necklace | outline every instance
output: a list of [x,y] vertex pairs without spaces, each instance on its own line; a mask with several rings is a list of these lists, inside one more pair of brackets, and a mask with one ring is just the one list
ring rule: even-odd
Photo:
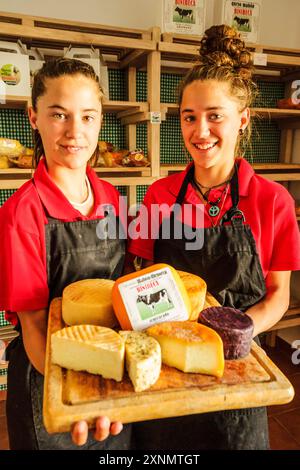
[[229,183],[231,181],[232,175],[230,178],[223,182],[213,186],[209,187],[207,187],[198,182],[194,176],[194,181],[197,186],[208,190],[205,194],[211,190],[222,186]]
[[[209,210],[208,213],[213,227],[215,227],[218,223],[220,218],[225,202],[225,201],[227,197],[230,185],[229,182],[226,186],[226,188],[223,201],[220,209],[218,208],[219,210],[218,214],[219,214],[216,220],[214,221],[210,215]],[[223,195],[223,191],[222,193],[221,197]]]
[[210,192],[213,188],[221,186],[221,184],[219,185],[214,186],[210,188],[204,193],[203,192],[201,188],[201,187],[195,179],[194,182],[201,195],[206,202],[210,205],[208,212],[208,213],[210,217],[214,217],[218,216],[220,212],[220,208],[218,206],[222,198],[224,193],[227,191],[229,184],[230,180],[225,182],[227,183],[223,190],[220,196],[214,201],[210,201],[208,198]]
[[90,183],[88,178],[86,174],[86,176],[85,178],[87,189],[87,196],[85,200],[82,203],[74,202],[70,200],[69,201],[73,206],[80,207],[84,206],[90,202],[92,195],[92,193]]

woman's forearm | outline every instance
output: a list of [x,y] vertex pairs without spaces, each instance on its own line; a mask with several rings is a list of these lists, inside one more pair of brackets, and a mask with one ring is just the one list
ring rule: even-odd
[[281,272],[270,272],[267,277],[266,281],[267,293],[264,299],[252,307],[249,308],[246,312],[252,319],[254,323],[254,328],[253,337],[269,329],[279,321],[287,310],[289,305],[290,276],[290,272],[286,271]]
[[38,372],[44,375],[47,332],[47,309],[32,311],[18,312],[18,316],[20,320],[22,328],[22,334],[25,351],[31,363]]

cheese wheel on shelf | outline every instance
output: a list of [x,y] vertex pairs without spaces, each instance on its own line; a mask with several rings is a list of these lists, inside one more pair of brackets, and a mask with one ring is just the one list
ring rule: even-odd
[[80,371],[86,371],[93,374],[97,374],[101,375],[105,378],[113,379],[117,381],[121,381],[123,377],[125,348],[124,341],[119,334],[109,328],[91,325],[77,325],[61,329],[51,335],[51,357],[53,363],[65,368]]
[[111,328],[116,327],[118,323],[113,310],[112,301],[112,292],[114,281],[107,279],[85,279],[73,283],[69,285],[63,290],[62,301],[62,315],[64,322],[68,325],[72,325],[89,324],[102,326]]

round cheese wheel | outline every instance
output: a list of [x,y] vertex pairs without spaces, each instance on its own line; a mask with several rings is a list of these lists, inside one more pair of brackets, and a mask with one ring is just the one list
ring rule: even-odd
[[251,317],[239,310],[228,307],[211,307],[204,310],[200,313],[198,321],[203,324],[213,329],[221,336],[223,343],[225,359],[238,359],[247,356],[250,352],[252,337],[254,326]]
[[111,328],[115,327],[118,323],[113,310],[112,303],[112,289],[115,281],[107,279],[85,279],[73,283],[69,285],[63,290],[62,299],[62,316],[65,323],[69,325],[77,325],[84,324],[97,325]]
[[186,272],[178,270],[177,271],[187,291],[191,304],[191,312],[189,318],[190,321],[197,320],[200,312],[204,306],[206,295],[207,286],[204,280],[200,277],[191,273]]

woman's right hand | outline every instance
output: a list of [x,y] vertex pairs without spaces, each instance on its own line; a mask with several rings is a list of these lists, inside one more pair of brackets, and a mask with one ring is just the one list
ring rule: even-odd
[[[109,418],[105,416],[97,417],[96,424],[94,435],[94,439],[98,441],[103,441],[111,435],[116,436],[121,432],[123,428],[123,424],[119,421],[111,423]],[[75,445],[81,446],[85,444],[87,440],[88,436],[88,425],[86,421],[83,420],[75,423],[71,432],[72,439]]]

